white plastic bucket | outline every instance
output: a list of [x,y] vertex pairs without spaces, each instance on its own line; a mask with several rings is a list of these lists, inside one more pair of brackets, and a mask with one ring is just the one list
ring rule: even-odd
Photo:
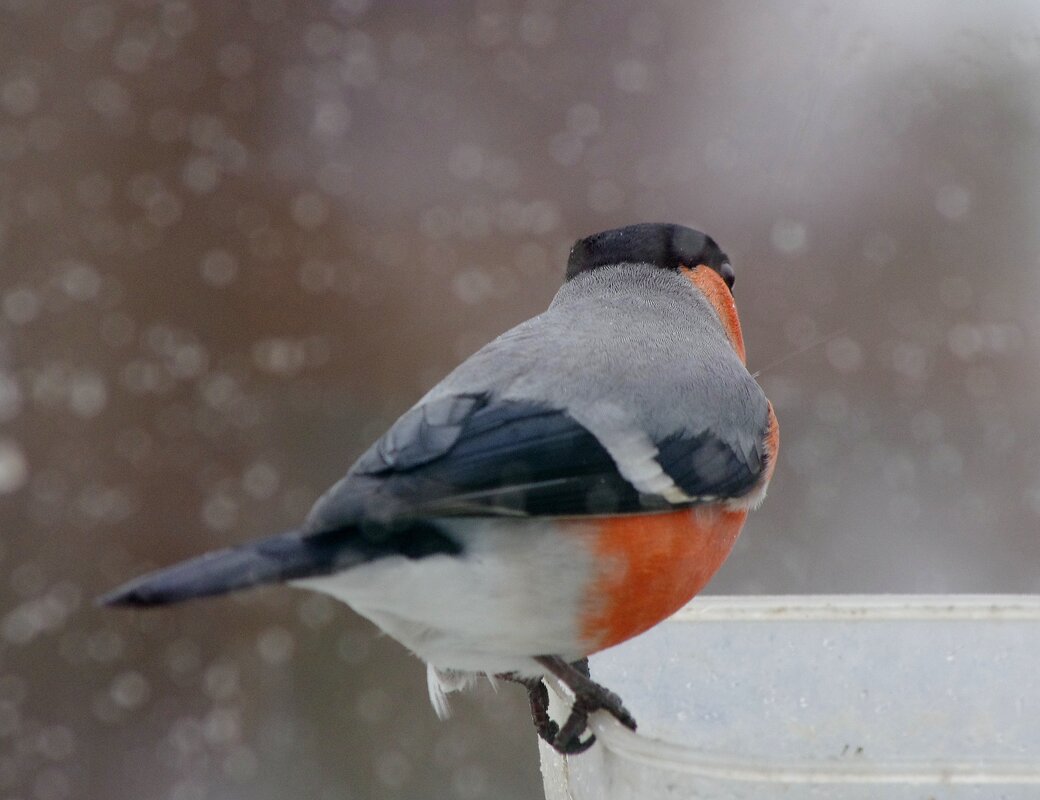
[[601,712],[591,722],[599,742],[586,753],[565,759],[540,742],[546,800],[605,800],[609,798],[695,798],[715,800],[821,800],[1037,800],[1040,796],[1040,596],[878,596],[712,597],[701,597],[650,633],[591,658],[592,677],[619,694],[640,725],[634,734]]

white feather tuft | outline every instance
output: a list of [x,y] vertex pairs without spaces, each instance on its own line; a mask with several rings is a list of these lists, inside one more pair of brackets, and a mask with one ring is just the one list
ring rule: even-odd
[[427,665],[427,677],[428,689],[431,703],[437,716],[441,720],[445,720],[451,717],[451,708],[447,698],[447,691],[438,674],[438,670],[433,665]]
[[477,675],[470,672],[455,670],[439,669],[428,663],[427,668],[427,677],[428,687],[431,703],[439,719],[444,720],[450,718],[452,712],[447,696],[450,693],[470,688],[476,681]]

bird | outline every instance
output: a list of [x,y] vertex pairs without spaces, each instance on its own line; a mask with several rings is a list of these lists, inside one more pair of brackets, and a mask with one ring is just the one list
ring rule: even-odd
[[[471,685],[482,676],[516,682],[526,688],[536,733],[558,752],[575,756],[595,743],[588,716],[603,710],[634,731],[637,723],[618,696],[589,677],[588,656],[639,635],[690,602],[724,563],[750,511],[762,502],[776,464],[780,432],[772,405],[746,366],[744,340],[732,293],[735,275],[731,261],[712,237],[681,224],[638,223],[581,238],[570,251],[563,283],[545,311],[502,334],[464,361],[398,419],[315,504],[298,528],[203,555],[133,580],[99,599],[105,606],[158,606],[276,582],[324,593],[344,602],[426,662],[429,696],[438,717],[449,715],[448,694]],[[550,718],[545,680],[552,676],[574,696],[562,725]]]

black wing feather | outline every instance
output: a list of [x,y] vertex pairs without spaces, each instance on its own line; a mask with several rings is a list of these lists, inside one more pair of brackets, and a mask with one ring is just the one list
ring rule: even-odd
[[[396,425],[359,460],[352,474],[378,480],[378,486],[367,480],[365,488],[375,493],[367,504],[377,516],[402,512],[409,515],[450,516],[517,514],[530,515],[565,515],[644,510],[661,506],[657,498],[640,495],[617,471],[612,458],[595,437],[563,411],[532,403],[508,401],[489,402],[486,397],[461,396],[434,401],[432,411],[418,406],[403,417],[409,441],[405,446],[396,443],[400,434]],[[458,407],[465,407],[465,414],[455,413]],[[351,489],[349,479],[343,490]]]
[[658,443],[658,460],[664,470],[686,494],[692,497],[719,497],[726,498],[739,497],[753,489],[763,470],[763,457],[758,447],[743,448],[734,446],[709,432],[704,432],[697,436],[672,436]]

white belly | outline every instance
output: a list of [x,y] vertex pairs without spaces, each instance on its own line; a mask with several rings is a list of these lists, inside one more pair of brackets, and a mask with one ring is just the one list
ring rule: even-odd
[[332,575],[295,581],[295,585],[329,594],[352,607],[437,669],[492,674],[507,672],[535,675],[543,673],[532,657],[551,654],[575,661],[585,654],[579,630],[581,612],[588,598],[583,597],[591,575],[591,559],[581,536],[553,529],[551,521],[522,519],[457,519],[445,525],[464,547],[460,556],[439,555],[418,559],[387,557]]

